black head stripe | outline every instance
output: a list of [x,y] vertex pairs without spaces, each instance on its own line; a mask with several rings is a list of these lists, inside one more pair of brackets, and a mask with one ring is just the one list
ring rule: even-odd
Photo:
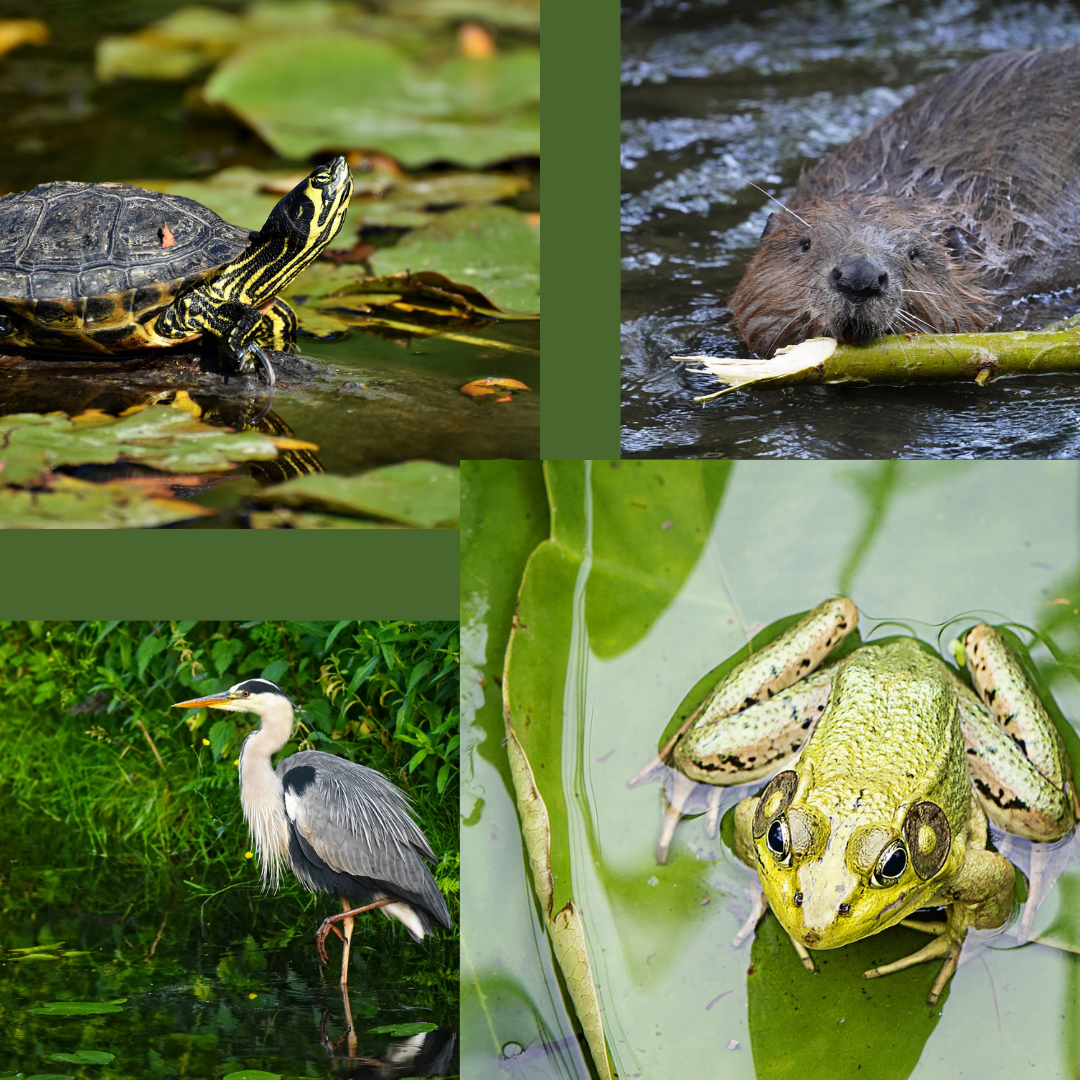
[[278,686],[269,680],[258,678],[245,681],[230,688],[230,692],[245,692],[251,694],[261,694],[268,693],[280,695],[291,701],[289,695]]

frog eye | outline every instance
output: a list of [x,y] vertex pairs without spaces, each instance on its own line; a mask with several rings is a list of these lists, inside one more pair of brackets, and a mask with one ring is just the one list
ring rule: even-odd
[[895,840],[885,848],[878,860],[877,865],[870,879],[870,884],[874,887],[883,888],[895,885],[907,867],[908,859],[907,851],[902,841]]
[[787,866],[791,865],[791,849],[789,831],[787,823],[783,818],[778,818],[770,824],[766,834],[766,845],[776,860],[780,865]]

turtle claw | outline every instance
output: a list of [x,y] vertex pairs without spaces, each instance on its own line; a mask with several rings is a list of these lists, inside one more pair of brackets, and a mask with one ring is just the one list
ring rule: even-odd
[[252,343],[243,355],[239,365],[241,371],[247,371],[254,370],[255,366],[252,360],[253,356],[258,358],[265,373],[265,381],[268,389],[272,390],[276,383],[276,376],[272,365],[264,350],[257,344]]

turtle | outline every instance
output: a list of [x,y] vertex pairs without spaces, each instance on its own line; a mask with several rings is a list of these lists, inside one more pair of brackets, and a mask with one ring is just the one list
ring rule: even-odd
[[0,344],[48,351],[114,353],[175,346],[209,333],[219,340],[219,353],[240,372],[252,371],[258,358],[272,387],[275,376],[261,345],[280,348],[298,326],[292,309],[276,295],[308,266],[340,231],[348,208],[353,183],[347,161],[340,156],[316,169],[277,203],[260,231],[253,232],[230,224],[196,200],[119,183],[50,182],[0,198]]

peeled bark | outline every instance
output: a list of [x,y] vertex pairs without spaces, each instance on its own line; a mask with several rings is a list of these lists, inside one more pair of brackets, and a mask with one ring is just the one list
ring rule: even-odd
[[938,335],[886,336],[862,346],[839,345],[831,338],[814,338],[783,350],[770,360],[739,360],[702,356],[672,357],[679,361],[698,361],[726,385],[724,390],[694,399],[706,402],[733,389],[769,389],[802,384],[874,383],[901,384],[920,381],[973,380],[981,384],[1004,375],[1061,373],[1080,371],[1080,328],[1067,329]]

